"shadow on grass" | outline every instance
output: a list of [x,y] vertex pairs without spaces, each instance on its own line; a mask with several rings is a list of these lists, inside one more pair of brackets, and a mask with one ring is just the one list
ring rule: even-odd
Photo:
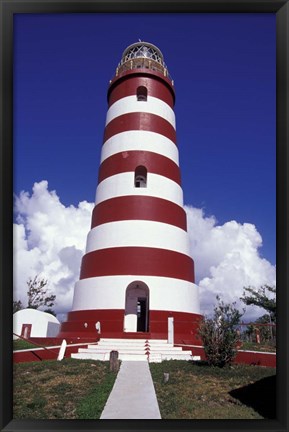
[[229,394],[236,399],[238,399],[241,403],[251,407],[266,419],[276,419],[276,375],[270,376],[257,381],[254,383],[231,391]]

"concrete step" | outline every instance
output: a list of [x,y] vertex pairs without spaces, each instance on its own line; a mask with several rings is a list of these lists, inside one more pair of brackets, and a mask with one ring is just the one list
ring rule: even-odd
[[108,344],[108,345],[117,344],[115,345],[124,344],[144,344],[147,342],[151,345],[169,345],[173,346],[173,344],[168,344],[167,340],[157,339],[148,339],[150,340],[144,339],[117,339],[101,338],[98,342],[99,345]]
[[[145,354],[146,352],[146,350],[142,347],[143,348],[127,347],[120,347],[115,350],[120,354],[121,353],[128,353]],[[101,353],[109,353],[114,349],[108,348],[110,347],[106,348],[101,347],[97,348],[91,348],[87,347],[89,348],[79,348],[78,352],[82,352]]]
[[119,359],[123,361],[148,361],[148,359],[147,355],[143,354],[144,355],[138,354],[125,354],[123,353],[119,355]]
[[[171,346],[167,347],[152,347],[148,345],[149,346],[136,346],[132,345],[130,346],[126,345],[120,346],[122,345],[116,346],[111,346],[97,345],[99,346],[88,345],[88,347],[84,349],[86,350],[98,352],[102,351],[106,351],[111,352],[109,351],[115,350],[119,352],[133,351],[136,352],[144,352],[148,350],[151,353],[155,352],[164,353],[181,353],[183,352],[181,348],[179,347],[175,347]],[[79,352],[83,352],[83,348],[80,348]],[[190,351],[185,352],[190,354]]]
[[178,355],[191,355],[191,351],[182,351],[182,349],[178,347],[164,348],[163,347],[159,349],[151,347],[147,349],[144,347],[125,346],[121,347],[121,346],[113,348],[111,347],[104,347],[88,345],[88,348],[79,348],[78,352],[105,353],[109,353],[113,350],[115,350],[119,353],[128,353],[145,354],[147,350],[150,354],[150,355],[154,354],[171,355],[175,354]]
[[[109,352],[103,353],[81,352],[77,352],[79,353],[73,353],[71,354],[71,358],[78,359],[88,359],[92,360],[109,361],[110,357],[110,353]],[[148,360],[147,355],[143,354],[129,353],[120,353],[119,356],[119,360],[124,361],[146,361]]]
[[149,358],[149,362],[157,363],[161,363],[162,361],[162,355],[158,353],[154,353],[150,355]]
[[159,345],[164,345],[162,344],[167,345],[168,343],[168,341],[164,339],[149,339],[148,342],[152,345],[156,344]]
[[118,344],[116,345],[123,344],[143,344],[148,340],[146,339],[115,339],[101,338],[98,342],[98,344],[107,344],[111,345]]
[[106,361],[110,359],[109,358],[107,359],[105,353],[92,353],[94,354],[88,353],[81,353],[77,352],[79,353],[73,353],[71,354],[71,358],[85,360],[89,359],[94,360]]
[[148,339],[117,339],[101,338],[97,344],[88,344],[87,348],[79,348],[78,353],[72,354],[71,358],[99,360],[104,361],[109,361],[110,357],[110,352],[114,350],[118,351],[119,355],[119,360],[130,360],[132,361],[137,360],[153,362],[161,362],[165,360],[200,360],[200,356],[192,356],[191,351],[189,350],[184,350],[180,347],[176,347],[166,341],[168,340]]
[[171,345],[167,347],[165,346],[149,346],[150,352],[164,352],[171,351],[178,352],[182,352],[182,348],[180,347],[175,347],[172,345]]
[[144,350],[149,348],[149,346],[143,345],[135,345],[131,344],[127,345],[124,344],[120,345],[92,345],[88,344],[87,347],[89,349],[94,349],[111,350],[109,351],[114,350],[131,349],[129,350],[135,349],[140,350]]

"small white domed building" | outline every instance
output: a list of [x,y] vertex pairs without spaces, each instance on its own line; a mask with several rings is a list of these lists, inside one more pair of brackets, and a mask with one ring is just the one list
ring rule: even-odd
[[16,335],[21,336],[25,338],[36,337],[54,337],[58,334],[60,327],[60,323],[54,315],[41,311],[29,308],[20,310],[13,314],[13,339],[19,339]]

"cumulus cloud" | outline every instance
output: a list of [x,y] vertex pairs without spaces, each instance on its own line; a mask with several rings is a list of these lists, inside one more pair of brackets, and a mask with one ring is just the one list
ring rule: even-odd
[[48,287],[56,296],[55,309],[57,313],[67,312],[72,304],[74,283],[78,280],[81,260],[84,252],[87,234],[90,228],[92,210],[94,205],[85,201],[79,203],[78,207],[71,206],[65,207],[60,201],[55,191],[49,191],[47,181],[42,181],[33,185],[32,194],[21,192],[19,196],[15,196],[15,207],[16,221],[14,228],[14,299],[20,299],[25,306],[27,302],[27,288],[26,281],[37,274],[49,281]]
[[[243,293],[243,286],[253,286],[258,287],[265,284],[276,285],[276,268],[268,261],[260,256],[259,250],[262,245],[262,237],[253,224],[249,223],[241,224],[233,220],[219,226],[214,216],[206,217],[202,209],[186,206],[187,218],[191,249],[191,253],[195,263],[196,275],[196,282],[199,286],[202,312],[209,315],[212,310],[212,305],[216,303],[217,294],[227,303],[236,302],[240,310],[244,307],[244,303],[239,300]],[[249,320],[257,317],[264,313],[261,309],[250,306],[246,308],[245,319]]]
[[[59,318],[71,309],[72,304],[74,284],[78,280],[81,261],[85,248],[87,235],[90,229],[91,215],[94,205],[85,201],[79,203],[77,207],[71,206],[66,207],[61,202],[55,191],[49,191],[47,181],[42,181],[33,185],[32,194],[23,191],[15,199],[15,209],[16,221],[14,225],[14,298],[27,304],[26,297],[27,288],[26,281],[37,274],[49,280],[49,289],[56,295],[55,309]],[[242,294],[244,286],[259,286],[264,284],[275,285],[275,267],[265,259],[260,257],[259,250],[262,245],[262,239],[255,226],[249,223],[240,224],[236,221],[231,221],[219,226],[214,216],[207,217],[202,209],[186,206],[191,252],[195,263],[196,281],[200,288],[201,309],[203,313],[210,314],[218,294],[226,302],[236,301],[241,309],[244,305],[238,300]],[[259,316],[263,313],[259,308],[248,307],[247,319],[252,319]]]

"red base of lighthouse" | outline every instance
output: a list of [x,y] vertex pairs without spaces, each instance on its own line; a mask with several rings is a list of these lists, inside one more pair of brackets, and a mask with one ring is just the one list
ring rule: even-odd
[[[159,339],[168,339],[168,317],[174,317],[174,341],[176,344],[181,343],[187,343],[199,345],[201,344],[200,340],[197,335],[199,322],[202,317],[201,315],[180,312],[160,311],[150,311],[149,318],[149,325],[148,332],[123,332],[124,318],[124,310],[88,310],[84,311],[75,311],[68,313],[67,321],[62,324],[58,338],[89,338],[93,337],[114,338],[136,338]],[[101,324],[101,333],[99,334],[95,327],[95,323],[99,321]]]

